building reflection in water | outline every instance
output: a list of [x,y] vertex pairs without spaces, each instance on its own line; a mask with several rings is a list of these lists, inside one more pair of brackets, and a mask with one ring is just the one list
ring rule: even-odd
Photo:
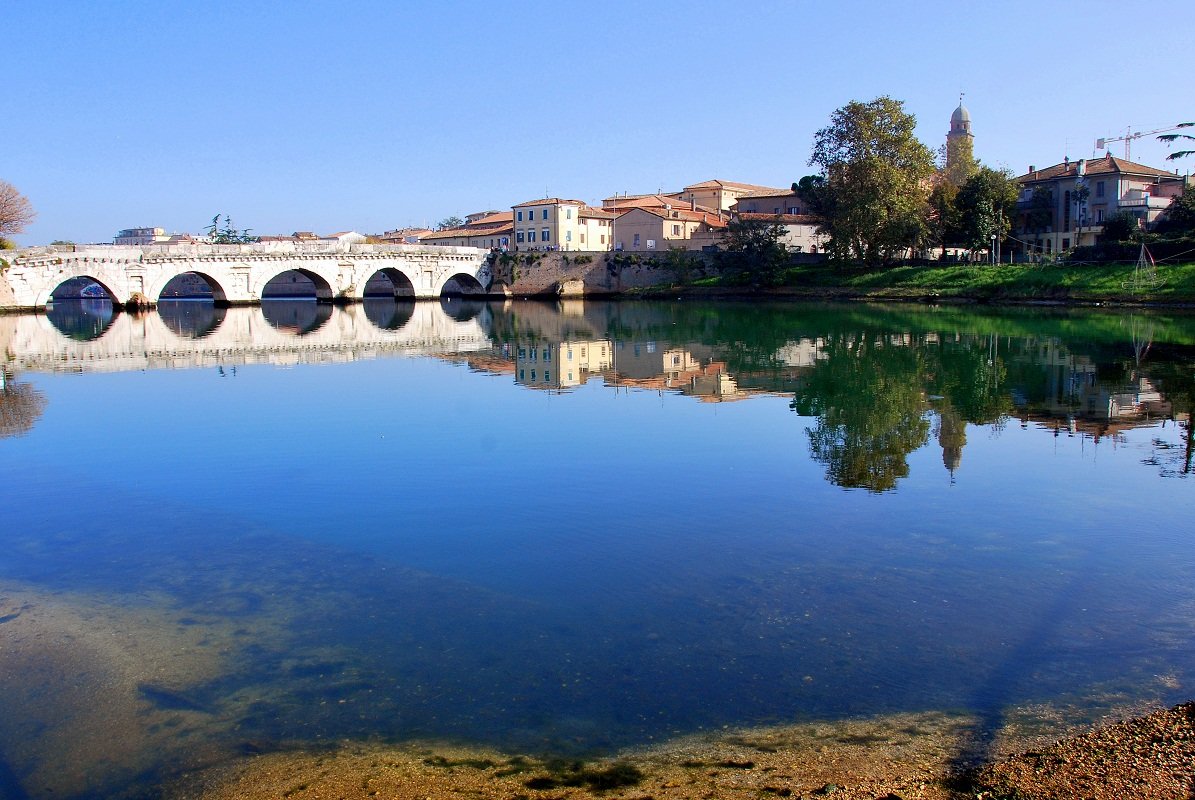
[[[1159,438],[1157,463],[1172,474],[1189,474],[1191,457],[1190,413],[1195,390],[1195,348],[1171,342],[1153,347],[1153,325],[1131,325],[1132,336],[1081,338],[1081,315],[1070,315],[1050,333],[1050,323],[989,314],[980,327],[1013,330],[1015,334],[971,333],[972,316],[953,310],[949,326],[933,313],[920,328],[899,311],[721,304],[484,302],[464,297],[430,303],[392,297],[369,298],[361,305],[342,307],[296,299],[266,301],[260,308],[219,309],[198,301],[163,301],[155,315],[116,313],[105,299],[57,300],[47,314],[0,316],[0,345],[9,379],[21,370],[84,371],[331,362],[403,354],[435,355],[510,378],[516,386],[563,393],[597,379],[603,387],[677,394],[705,402],[735,402],[762,395],[782,396],[806,422],[809,452],[833,483],[882,493],[908,475],[908,454],[935,441],[952,481],[960,476],[971,426],[985,426],[997,432],[1011,419],[1063,436],[1120,437],[1129,429],[1168,422],[1184,426],[1185,452],[1173,454]],[[10,389],[7,396],[14,405],[23,401]]]

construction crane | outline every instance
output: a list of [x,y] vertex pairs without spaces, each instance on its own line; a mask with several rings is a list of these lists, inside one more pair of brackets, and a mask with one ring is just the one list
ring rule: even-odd
[[1176,125],[1148,131],[1134,132],[1128,127],[1124,136],[1102,138],[1096,139],[1095,150],[1105,149],[1110,142],[1124,141],[1125,161],[1131,160],[1131,144],[1133,140],[1144,137],[1176,130],[1189,126],[1191,123],[1181,123]]

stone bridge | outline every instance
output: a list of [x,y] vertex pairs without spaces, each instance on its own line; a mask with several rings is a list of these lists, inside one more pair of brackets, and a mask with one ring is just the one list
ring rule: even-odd
[[433,299],[447,293],[482,294],[489,290],[492,279],[484,248],[364,244],[272,242],[240,245],[155,245],[139,247],[99,245],[70,248],[47,247],[0,252],[0,308],[43,309],[63,286],[99,285],[116,306],[156,304],[169,283],[184,275],[198,276],[208,286],[217,305],[252,305],[260,302],[270,283],[280,276],[297,274],[309,281],[318,302],[358,302],[368,293]]

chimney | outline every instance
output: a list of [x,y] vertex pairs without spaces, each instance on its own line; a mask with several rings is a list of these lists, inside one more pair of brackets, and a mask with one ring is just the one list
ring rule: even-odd
[[690,200],[691,202],[691,209],[692,211],[696,211],[696,205],[695,196],[691,196]]
[[1064,161],[1063,163],[1064,167],[1069,167],[1070,162],[1069,157],[1070,156],[1064,156]]
[[1028,172],[1031,173],[1035,173],[1036,171],[1035,165],[1030,164],[1032,165],[1029,165]]

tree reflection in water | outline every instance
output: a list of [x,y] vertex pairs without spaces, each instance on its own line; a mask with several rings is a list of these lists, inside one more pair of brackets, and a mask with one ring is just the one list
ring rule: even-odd
[[44,396],[36,389],[29,384],[16,382],[11,374],[0,372],[0,438],[20,436],[32,429],[44,410],[46,403]]
[[924,362],[922,350],[894,344],[880,337],[867,334],[840,334],[826,341],[821,360],[796,395],[790,406],[803,416],[817,416],[817,423],[808,433],[812,458],[826,466],[826,477],[838,486],[882,492],[893,488],[898,480],[908,474],[907,455],[926,443],[930,425],[925,416],[927,402],[923,388]]

